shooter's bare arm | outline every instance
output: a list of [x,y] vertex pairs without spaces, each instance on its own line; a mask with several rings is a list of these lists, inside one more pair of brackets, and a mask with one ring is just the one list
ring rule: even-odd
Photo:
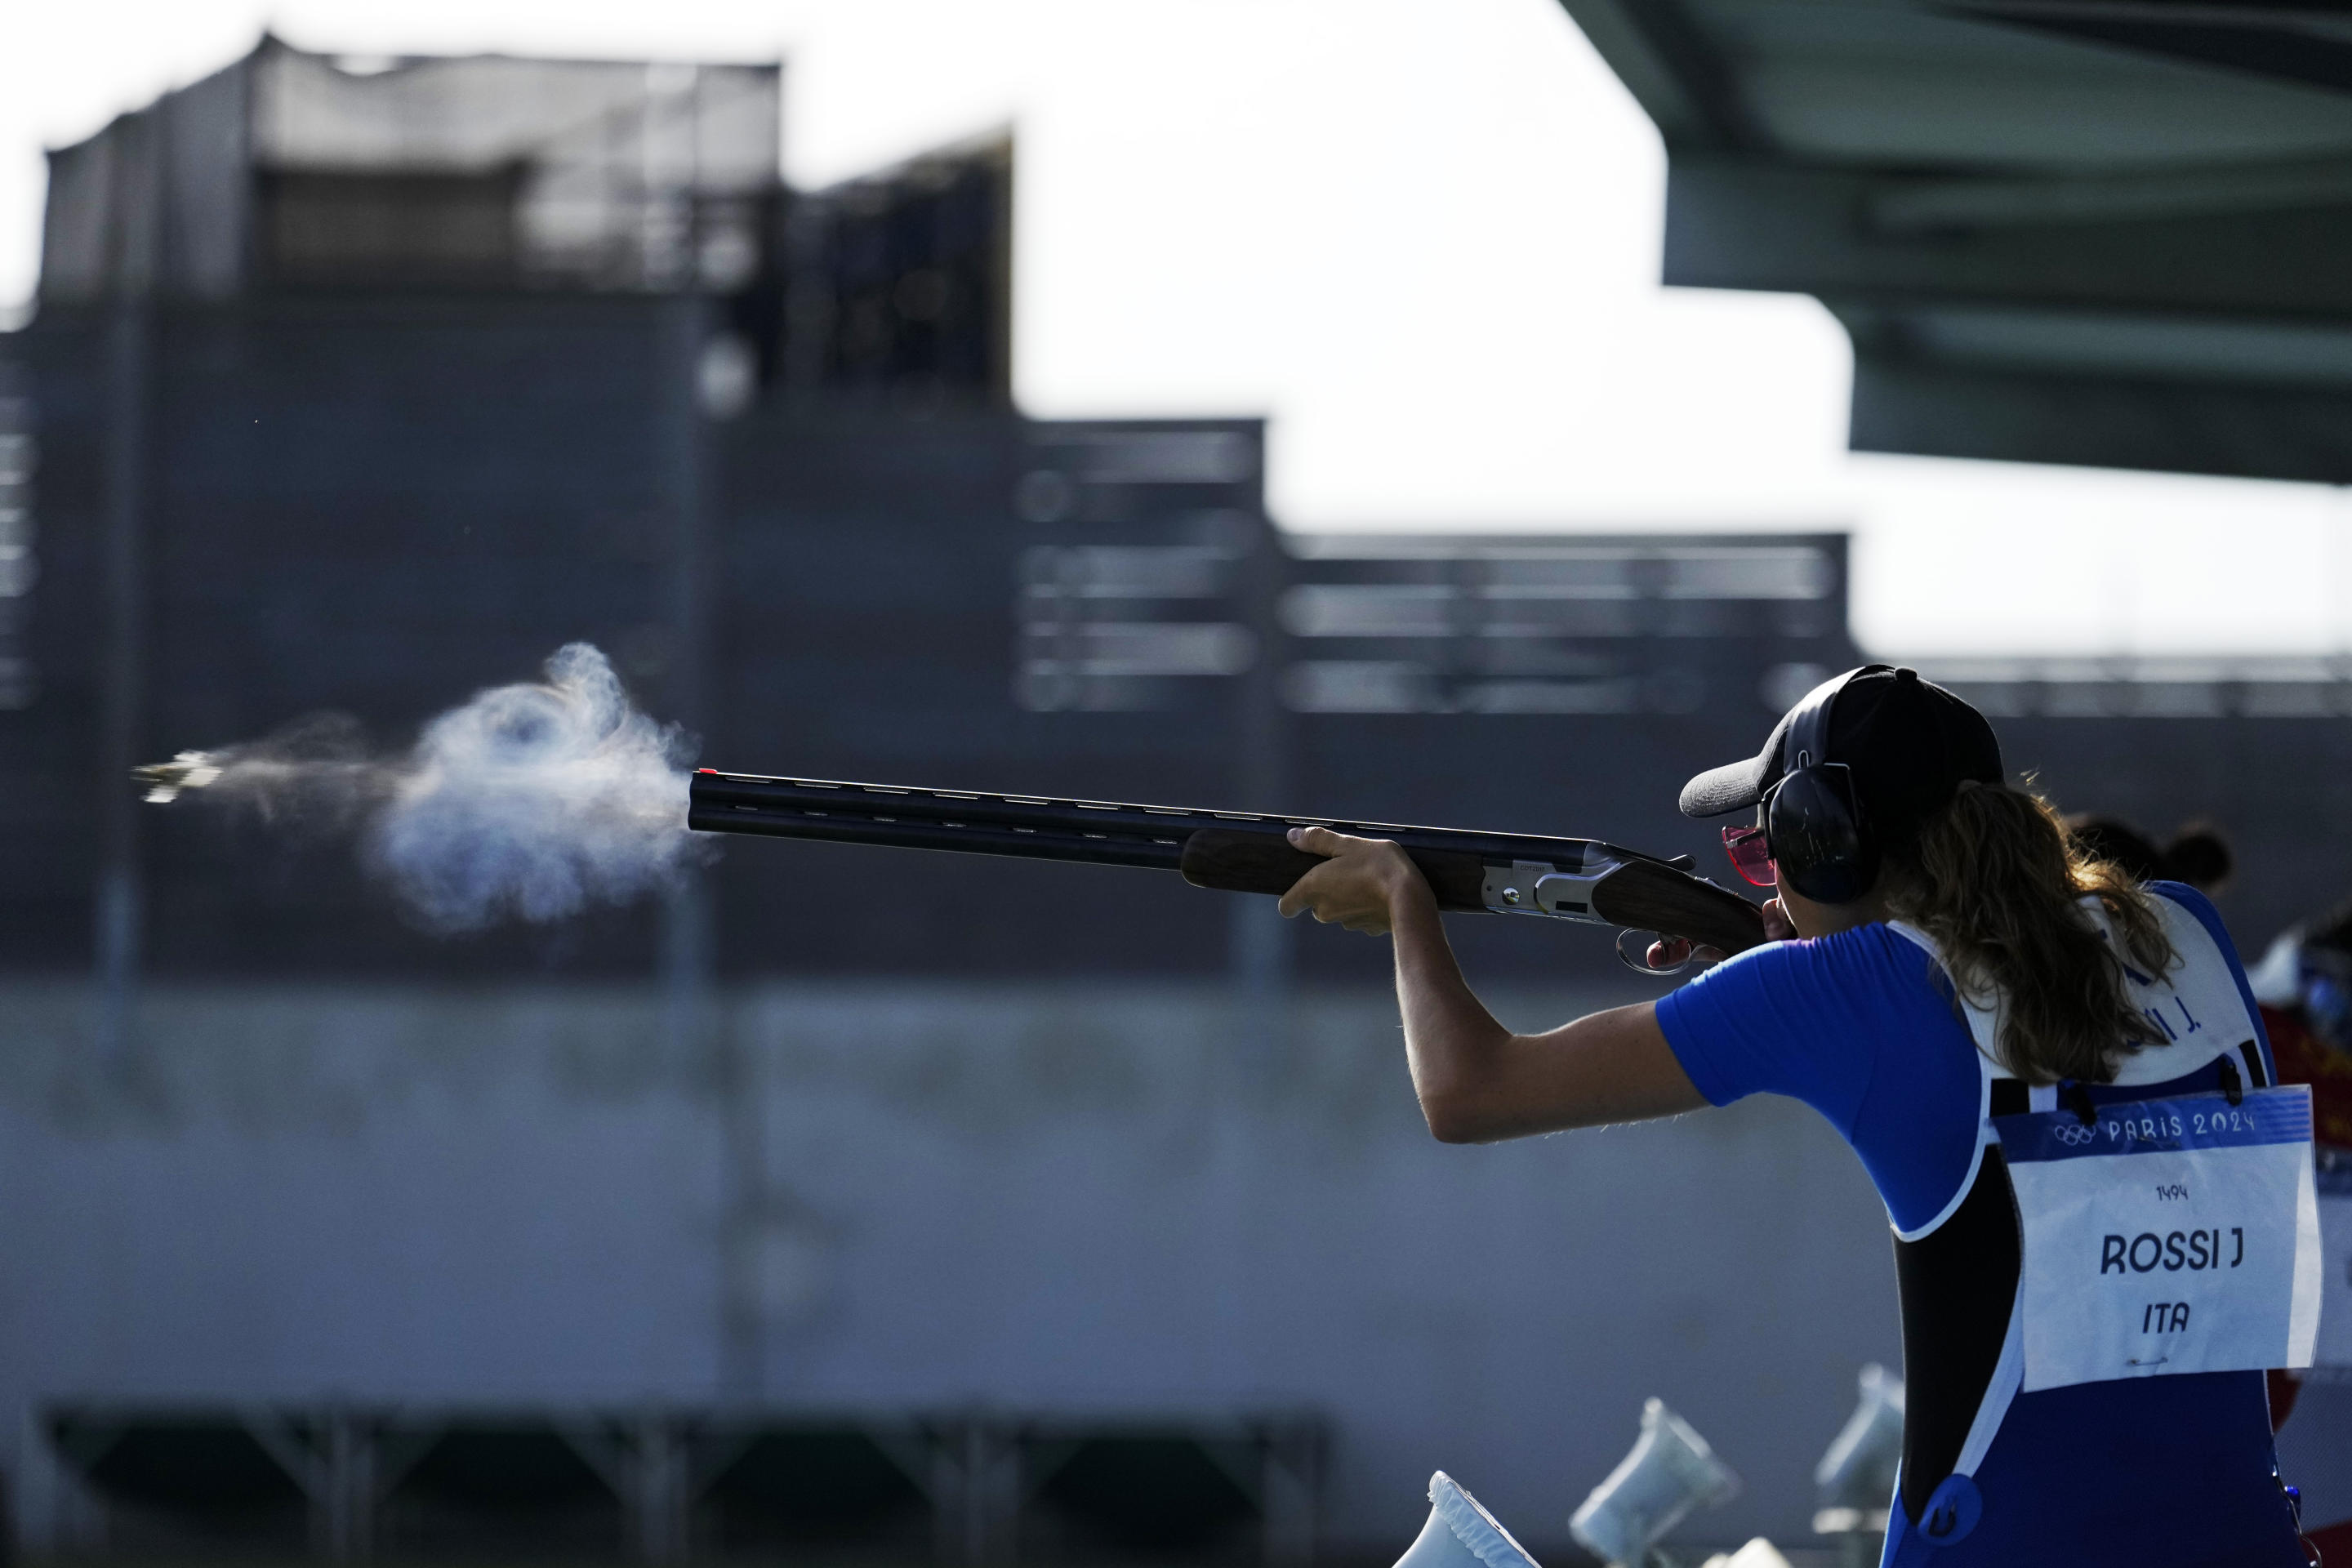
[[1392,936],[1409,1064],[1432,1134],[1447,1142],[1479,1142],[1604,1123],[1672,1115],[1706,1105],[1665,1041],[1649,1003],[1592,1014],[1545,1034],[1521,1037],[1503,1027],[1471,992],[1445,938],[1437,904],[1424,879],[1395,845],[1307,827],[1291,835],[1299,848],[1329,858],[1301,879],[1282,900],[1286,916],[1311,910],[1321,921]]

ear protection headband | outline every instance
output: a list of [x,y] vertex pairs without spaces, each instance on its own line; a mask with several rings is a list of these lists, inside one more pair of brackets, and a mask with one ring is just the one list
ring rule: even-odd
[[1867,665],[1813,689],[1792,716],[1782,745],[1782,775],[1766,799],[1765,830],[1780,881],[1813,901],[1841,905],[1862,897],[1875,883],[1881,862],[1880,847],[1864,816],[1848,765],[1826,762],[1832,712],[1837,698],[1857,676],[1891,670],[1890,665]]

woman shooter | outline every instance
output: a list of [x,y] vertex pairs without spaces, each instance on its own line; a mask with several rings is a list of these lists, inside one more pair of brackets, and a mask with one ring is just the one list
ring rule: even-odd
[[[1800,1098],[1827,1117],[1864,1161],[1894,1223],[1907,1387],[1905,1449],[1885,1556],[1889,1564],[2173,1568],[2305,1564],[2291,1500],[2275,1475],[2263,1368],[2308,1363],[2317,1287],[2306,1090],[2280,1088],[2246,979],[2210,902],[2179,883],[2143,885],[2080,850],[2044,801],[2006,784],[1997,739],[1980,713],[1910,671],[1874,664],[1822,685],[1780,721],[1759,755],[1693,778],[1679,803],[1692,817],[1755,811],[1722,836],[1737,869],[1779,895],[1765,907],[1773,942],[1717,965],[1664,1000],[1593,1014],[1535,1037],[1504,1029],[1465,984],[1426,883],[1395,845],[1306,827],[1292,841],[1328,858],[1290,889],[1283,910],[1391,937],[1410,1068],[1432,1132],[1445,1142],[1485,1142],[1690,1111],[1764,1091]],[[1686,956],[1679,942],[1652,949],[1654,964]]]

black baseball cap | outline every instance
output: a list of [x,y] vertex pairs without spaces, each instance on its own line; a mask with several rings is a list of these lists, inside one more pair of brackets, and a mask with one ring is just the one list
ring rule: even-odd
[[[1920,678],[1911,668],[1873,664],[1823,684],[1830,687],[1843,679],[1828,718],[1825,762],[1847,765],[1862,811],[1884,841],[1906,837],[1953,796],[1962,781],[2000,784],[2005,775],[1997,737],[1983,716],[1957,695]],[[1757,757],[1719,766],[1689,780],[1680,795],[1680,810],[1691,817],[1707,817],[1752,807],[1768,795],[1788,768],[1784,752],[1793,719],[1814,695],[1811,693],[1780,719]]]

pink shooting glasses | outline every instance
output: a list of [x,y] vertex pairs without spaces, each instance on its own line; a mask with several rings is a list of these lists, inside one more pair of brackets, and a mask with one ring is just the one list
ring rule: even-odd
[[1727,826],[1721,830],[1722,843],[1734,868],[1749,885],[1760,888],[1777,887],[1777,871],[1764,827],[1751,826]]

